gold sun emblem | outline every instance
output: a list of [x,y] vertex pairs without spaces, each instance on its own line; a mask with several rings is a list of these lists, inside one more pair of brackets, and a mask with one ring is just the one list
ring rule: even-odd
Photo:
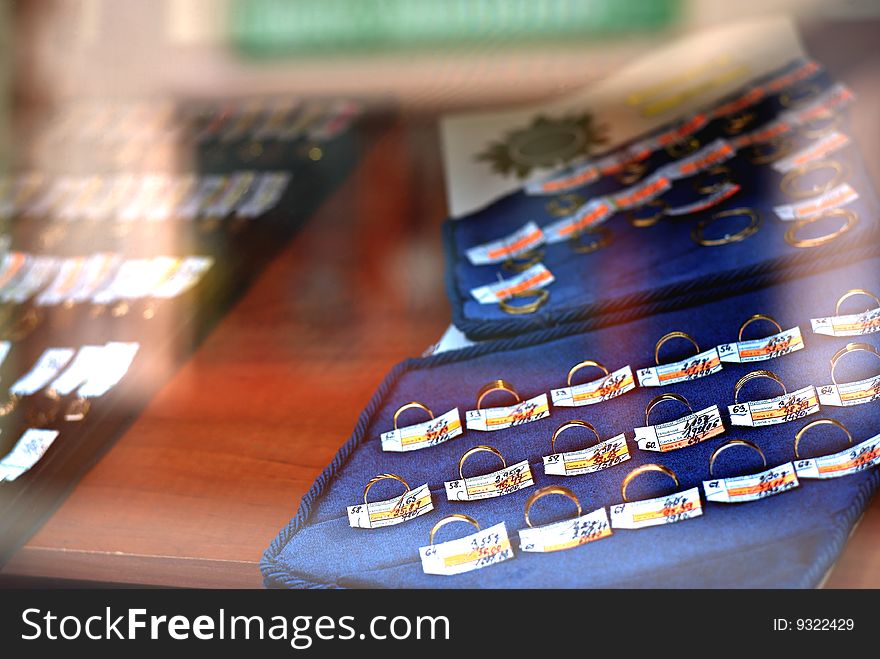
[[589,112],[555,119],[540,115],[527,127],[508,132],[504,139],[489,143],[485,150],[476,156],[476,160],[488,162],[494,171],[503,175],[513,174],[523,179],[534,169],[568,164],[578,157],[592,154],[596,147],[607,142],[606,126],[597,124]]

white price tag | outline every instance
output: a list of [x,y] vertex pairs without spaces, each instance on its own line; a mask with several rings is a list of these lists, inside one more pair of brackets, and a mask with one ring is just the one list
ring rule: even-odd
[[16,381],[9,389],[10,393],[18,395],[30,395],[40,390],[54,378],[66,365],[74,355],[74,349],[68,348],[49,348],[43,353],[31,370]]
[[519,529],[520,550],[527,552],[553,552],[577,547],[612,535],[612,530],[604,507],[580,517],[538,527]]
[[791,155],[772,163],[772,167],[780,173],[785,173],[791,170],[805,165],[816,160],[824,158],[850,144],[851,140],[847,135],[838,131],[833,131]]
[[721,360],[717,348],[712,348],[693,357],[677,362],[648,368],[640,369],[637,373],[639,385],[643,387],[654,386],[662,386],[704,377],[722,370]]
[[383,451],[398,452],[411,451],[434,446],[461,435],[463,431],[458,408],[453,409],[438,417],[425,422],[400,428],[383,433],[380,437]]
[[555,221],[543,227],[546,241],[551,244],[558,243],[571,238],[586,230],[595,228],[605,223],[615,212],[614,206],[610,199],[605,197],[601,197],[590,201],[578,208],[575,212],[568,216]]
[[847,449],[834,454],[811,459],[797,460],[795,466],[797,476],[801,478],[823,479],[834,478],[854,474],[872,468],[880,463],[880,434]]
[[290,174],[282,172],[274,172],[272,173],[264,173],[253,187],[251,194],[244,198],[241,203],[235,210],[235,215],[240,218],[252,219],[260,216],[275,207],[280,200],[287,188],[291,178]]
[[734,156],[736,151],[730,143],[719,137],[694,153],[671,163],[661,168],[661,172],[669,179],[676,180],[692,176],[728,160]]
[[637,529],[652,526],[675,523],[701,516],[703,512],[699,489],[696,487],[666,496],[620,504],[611,508],[611,528]]
[[795,327],[765,338],[743,341],[720,345],[718,351],[722,362],[745,363],[761,361],[777,358],[804,348],[803,338],[799,327]]
[[731,197],[741,190],[741,186],[736,183],[726,182],[721,185],[713,192],[703,197],[692,203],[675,207],[668,207],[663,210],[664,214],[668,216],[678,216],[687,215],[703,211],[714,206]]
[[880,328],[880,307],[857,314],[844,315],[815,319],[811,319],[811,325],[813,333],[838,337],[857,336],[877,332]]
[[555,281],[553,275],[543,264],[539,263],[514,277],[491,284],[472,289],[471,293],[476,300],[482,304],[495,304],[502,300],[506,300],[519,293],[547,286]]
[[795,421],[818,412],[820,408],[819,398],[816,389],[812,384],[799,390],[769,399],[734,404],[728,406],[732,425],[758,427]]
[[497,497],[509,494],[530,487],[534,484],[529,462],[526,460],[488,474],[443,483],[448,501],[470,501]]
[[550,394],[553,405],[559,407],[574,407],[594,404],[609,400],[635,389],[635,380],[630,366],[627,365],[603,377],[593,381],[565,388],[551,390]]
[[859,199],[858,193],[847,183],[843,183],[817,197],[793,204],[782,205],[774,207],[774,211],[780,219],[786,221],[799,220],[817,215],[829,210],[841,207]]
[[880,400],[880,375],[861,380],[847,383],[825,385],[818,388],[819,405],[845,407],[867,403]]
[[486,529],[458,539],[419,548],[423,571],[427,574],[442,575],[455,575],[490,566],[513,558],[513,552],[507,532],[505,523],[502,522]]
[[11,482],[33,467],[42,457],[60,433],[55,430],[33,429],[26,429],[13,448],[0,462],[0,482],[6,480]]
[[718,405],[714,405],[676,420],[656,425],[635,428],[635,437],[640,450],[665,452],[693,445],[724,433],[725,429]]
[[591,160],[587,162],[569,167],[562,171],[535,181],[528,182],[524,187],[526,194],[533,195],[546,195],[555,194],[586,185],[596,180],[600,175],[599,169]]
[[76,393],[83,398],[95,398],[103,395],[117,384],[126,375],[139,349],[139,343],[133,342],[109,342],[104,347],[96,367],[89,372],[89,376]]
[[630,459],[630,455],[624,432],[614,437],[586,449],[571,452],[559,453],[543,456],[545,474],[550,475],[573,476],[591,473],[617,465]]
[[208,270],[212,267],[215,260],[211,257],[197,256],[185,257],[182,262],[167,279],[163,281],[147,295],[154,298],[169,299],[179,296],[197,284]]
[[395,525],[427,513],[433,510],[432,496],[427,483],[398,496],[387,500],[355,505],[347,508],[349,523],[352,528],[378,528],[386,526]]
[[550,416],[547,394],[544,393],[511,406],[505,407],[485,408],[477,410],[470,410],[466,412],[466,427],[471,430],[492,431],[503,429],[535,421]]
[[29,256],[23,270],[18,277],[0,291],[0,302],[21,304],[25,302],[42,289],[54,275],[60,263],[61,259],[45,256]]
[[703,482],[703,487],[708,501],[724,503],[736,503],[752,501],[779,494],[799,486],[799,483],[793,465],[789,462],[774,468],[755,474],[723,479],[715,479]]
[[643,181],[621,191],[613,194],[611,198],[617,209],[626,209],[635,208],[644,204],[652,200],[670,189],[672,185],[670,179],[661,172],[657,172]]
[[533,222],[528,222],[513,233],[500,239],[470,248],[466,252],[466,256],[473,265],[482,265],[500,263],[536,248],[545,242],[544,234],[538,225]]

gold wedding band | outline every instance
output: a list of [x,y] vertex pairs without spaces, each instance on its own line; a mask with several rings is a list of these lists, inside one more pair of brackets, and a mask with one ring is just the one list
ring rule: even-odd
[[502,469],[506,468],[507,466],[506,460],[498,449],[487,445],[479,445],[468,450],[463,454],[459,461],[459,475],[461,480],[466,480],[462,472],[465,461],[474,454],[481,452],[487,452],[493,454],[501,460],[502,464]]
[[527,251],[515,256],[510,257],[502,263],[502,269],[508,272],[518,273],[525,271],[541,262],[545,256],[545,252],[543,248],[538,247],[531,250]]
[[665,150],[670,157],[677,159],[693,153],[699,149],[701,145],[698,139],[690,135],[689,137],[673,141],[666,145]]
[[638,467],[629,472],[622,482],[621,489],[621,494],[624,502],[630,502],[626,495],[627,488],[631,481],[640,475],[650,472],[657,472],[665,474],[673,480],[677,488],[680,484],[677,474],[669,468],[659,464],[653,463],[648,463]]
[[655,409],[656,406],[664,402],[671,401],[677,402],[685,406],[693,414],[693,409],[692,407],[685,397],[679,394],[669,392],[671,393],[663,393],[653,398],[646,407],[645,412],[645,425],[649,427],[650,423],[649,420],[651,412]]
[[525,502],[524,515],[526,523],[529,528],[533,528],[529,515],[531,508],[537,500],[546,496],[554,494],[563,496],[574,502],[577,507],[577,512],[575,517],[580,517],[582,513],[582,508],[579,500],[575,494],[567,487],[556,485],[549,485],[541,488],[532,493]]
[[[715,192],[725,185],[732,182],[732,171],[727,165],[719,164],[701,172],[695,179],[693,183],[693,187],[698,193],[706,195]],[[707,184],[705,180],[722,175],[722,179],[714,183]]]
[[760,378],[767,378],[777,383],[782,387],[784,394],[787,394],[787,389],[779,376],[769,370],[763,369],[759,369],[750,372],[740,378],[735,385],[734,390],[734,403],[738,405],[738,396],[742,387],[749,381]]
[[647,170],[647,165],[640,161],[630,160],[622,165],[621,169],[615,176],[618,181],[624,185],[631,185],[641,180]]
[[766,457],[761,448],[751,441],[740,439],[730,439],[716,448],[710,457],[709,466],[710,477],[714,478],[714,465],[716,460],[724,451],[735,446],[743,446],[751,449],[757,452],[762,459],[763,465],[765,468],[767,465]]
[[[823,245],[834,240],[847,232],[858,223],[859,219],[856,213],[847,209],[836,208],[796,222],[786,231],[784,238],[789,245],[799,248],[810,248]],[[847,220],[840,228],[828,234],[814,238],[807,238],[801,239],[797,238],[797,233],[804,227],[818,221],[833,216],[842,216]]]
[[[601,226],[594,229],[589,229],[580,232],[574,235],[569,239],[568,243],[572,251],[579,254],[587,254],[592,253],[610,244],[612,235],[610,229],[606,226]],[[586,244],[582,244],[582,241],[585,236],[592,236],[593,240]]]
[[776,327],[777,333],[782,332],[782,327],[775,319],[765,314],[759,313],[753,315],[743,322],[739,330],[738,337],[738,341],[742,341],[743,333],[747,326],[755,322],[761,321],[765,321],[770,323]]
[[579,427],[588,429],[594,433],[599,444],[602,441],[596,429],[591,423],[580,420],[572,420],[561,425],[555,430],[551,438],[551,453],[555,453],[555,443],[560,435],[566,430]]
[[459,513],[453,513],[439,520],[432,528],[429,535],[429,544],[434,545],[434,538],[437,531],[444,526],[450,523],[457,522],[465,522],[470,524],[476,528],[479,532],[480,528],[479,522],[467,515]]
[[752,164],[761,165],[770,163],[775,161],[790,153],[795,145],[789,137],[778,135],[762,144],[760,143],[753,144],[749,149],[749,159]]
[[756,117],[755,113],[749,112],[741,112],[734,115],[728,116],[722,128],[727,135],[737,135],[743,131],[745,127],[752,123]]
[[801,131],[804,136],[810,139],[815,139],[822,137],[831,133],[839,128],[841,123],[841,119],[840,115],[829,110],[825,112],[823,116],[819,117],[820,121],[826,118],[830,118],[829,122],[822,124],[816,128],[809,127],[816,121],[812,120],[802,126]]
[[[627,211],[627,216],[631,225],[635,227],[642,228],[650,227],[655,225],[665,216],[665,212],[669,205],[664,201],[657,198],[643,204],[637,209],[631,209]],[[654,207],[658,209],[654,214],[645,217],[637,217],[635,213],[638,210]]]
[[586,199],[577,193],[568,193],[551,200],[546,204],[545,209],[548,214],[555,217],[564,217],[573,213],[581,206],[586,203]]
[[[761,222],[759,213],[751,209],[742,207],[717,213],[707,218],[699,220],[692,230],[692,239],[700,245],[705,246],[718,246],[745,240],[758,231]],[[751,220],[745,228],[733,234],[727,234],[723,238],[711,239],[705,238],[703,234],[706,227],[715,222],[728,217],[747,217]]]
[[813,82],[803,86],[799,91],[804,90],[805,94],[795,97],[791,91],[782,92],[779,97],[779,103],[783,106],[790,109],[800,107],[812,99],[821,91],[819,86]]
[[569,371],[567,377],[567,386],[572,387],[572,377],[580,370],[584,368],[593,367],[601,370],[605,376],[609,375],[608,369],[602,364],[594,360],[584,360],[573,366]]
[[393,417],[394,430],[398,430],[398,419],[403,412],[409,409],[419,409],[427,413],[431,419],[435,418],[434,414],[428,407],[421,403],[416,401],[412,401],[403,405],[398,408]]
[[520,403],[522,399],[514,388],[512,384],[501,379],[497,379],[483,386],[478,392],[476,400],[476,409],[480,411],[483,400],[486,396],[493,392],[500,391],[506,392],[514,397],[516,403]]
[[388,479],[397,481],[403,484],[405,488],[405,492],[401,496],[401,498],[410,491],[410,487],[405,479],[397,474],[389,473],[383,473],[385,474],[380,474],[372,478],[366,483],[363,494],[364,503],[367,504],[369,503],[367,498],[369,490],[379,481]]
[[880,358],[880,353],[873,345],[859,342],[851,342],[836,352],[830,359],[831,369],[831,376],[833,384],[837,385],[838,383],[836,379],[835,370],[837,364],[842,357],[853,352],[867,352],[879,358]]
[[[832,189],[842,182],[845,176],[845,171],[843,167],[838,161],[828,160],[815,160],[788,171],[781,180],[780,185],[782,192],[794,198],[811,198]],[[794,183],[812,171],[831,170],[832,175],[825,183],[814,185],[809,188],[799,188]]]
[[655,364],[659,366],[660,365],[659,354],[660,349],[665,343],[674,338],[680,338],[689,341],[695,347],[695,354],[700,354],[700,348],[697,342],[687,333],[679,331],[672,331],[660,338],[655,345],[654,356],[655,354]]
[[833,425],[838,427],[846,433],[849,444],[852,445],[853,441],[852,433],[840,422],[834,419],[826,418],[821,418],[812,421],[807,424],[796,433],[794,443],[795,457],[800,460],[799,447],[800,441],[805,433],[809,430],[820,425]]
[[876,307],[880,307],[880,298],[867,290],[861,289],[850,289],[841,296],[837,301],[835,308],[835,315],[839,315],[841,304],[846,300],[853,297],[862,296],[870,298],[875,302]]
[[546,303],[549,298],[549,292],[545,289],[542,288],[538,289],[532,289],[515,293],[507,299],[535,297],[536,299],[532,302],[521,305],[510,305],[507,300],[499,300],[499,307],[505,312],[512,315],[520,315],[533,313]]

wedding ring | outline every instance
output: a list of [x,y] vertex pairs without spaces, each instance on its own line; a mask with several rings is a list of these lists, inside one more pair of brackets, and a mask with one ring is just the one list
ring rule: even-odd
[[535,313],[549,298],[549,292],[545,289],[534,289],[518,292],[511,295],[509,299],[535,297],[535,301],[521,305],[510,305],[507,300],[499,300],[499,307],[508,314],[517,315]]
[[629,502],[627,495],[627,487],[636,477],[649,472],[657,472],[665,474],[673,480],[677,488],[680,484],[677,474],[669,468],[659,464],[653,463],[649,463],[640,466],[631,471],[624,479],[621,486],[621,494],[624,502]]
[[463,473],[463,466],[467,459],[476,453],[487,452],[492,454],[499,458],[502,464],[502,469],[506,468],[507,464],[505,459],[498,449],[485,445],[479,445],[468,450],[463,454],[459,461],[459,475],[461,480],[465,480]]
[[[836,239],[848,231],[858,223],[858,215],[854,212],[846,209],[836,208],[796,222],[786,231],[784,238],[789,245],[799,248],[810,248],[823,245]],[[797,238],[797,234],[803,227],[823,219],[834,216],[843,216],[846,221],[840,228],[828,234],[814,238]]]
[[398,420],[400,416],[405,410],[412,409],[419,409],[427,413],[431,419],[434,419],[434,413],[426,406],[416,401],[412,401],[403,405],[398,408],[393,417],[394,430],[398,430]]
[[[701,219],[694,227],[691,234],[694,241],[703,246],[719,246],[744,240],[757,232],[760,225],[760,216],[753,210],[749,208],[737,208],[714,214],[708,218]],[[707,226],[719,220],[728,217],[748,217],[750,221],[745,228],[733,234],[726,234],[723,238],[709,239],[704,237],[703,232]]]
[[759,369],[750,372],[740,378],[735,385],[734,390],[734,400],[735,404],[739,404],[738,396],[742,387],[749,381],[760,378],[767,378],[777,383],[782,389],[784,394],[787,394],[787,389],[779,376],[769,370],[763,369]]
[[873,345],[859,342],[851,342],[836,352],[830,359],[831,369],[831,374],[832,382],[836,385],[838,384],[835,373],[836,366],[841,358],[846,355],[855,352],[867,352],[879,358],[880,358],[880,353]]
[[694,412],[692,407],[685,397],[676,393],[662,393],[651,400],[646,407],[645,412],[645,425],[649,427],[650,423],[649,418],[651,413],[655,407],[664,402],[671,401],[677,402],[685,406],[690,412]]
[[408,492],[410,491],[410,487],[405,479],[397,474],[389,473],[385,473],[376,476],[370,479],[365,486],[363,494],[364,503],[367,504],[369,503],[367,498],[369,490],[379,481],[388,479],[397,481],[403,484],[405,488],[405,491],[401,498]]
[[717,447],[710,457],[709,466],[710,477],[714,477],[714,465],[718,457],[725,451],[736,446],[743,446],[751,449],[757,452],[762,459],[764,468],[767,464],[765,455],[761,449],[757,445],[750,441],[741,439],[731,439]]
[[432,528],[429,535],[429,544],[434,545],[434,538],[437,531],[444,526],[450,523],[457,522],[465,522],[470,524],[475,527],[479,532],[480,526],[478,522],[468,515],[457,513],[453,513],[439,520]]
[[602,364],[594,360],[585,360],[573,366],[569,371],[567,377],[567,386],[572,387],[572,377],[581,369],[590,367],[594,367],[602,371],[605,376],[609,375],[608,369]]
[[700,348],[697,342],[687,333],[679,331],[672,331],[660,338],[655,345],[654,356],[655,354],[655,364],[660,366],[659,355],[660,348],[668,341],[675,338],[680,338],[689,341],[695,347],[695,354],[700,354]]
[[527,526],[532,528],[533,526],[530,520],[529,514],[532,507],[537,500],[546,496],[555,494],[563,496],[575,503],[577,510],[575,517],[580,517],[582,513],[582,508],[579,500],[575,494],[569,489],[563,486],[555,485],[549,485],[541,488],[532,493],[525,502],[524,515]]
[[522,402],[521,398],[514,388],[513,385],[501,379],[497,379],[483,386],[478,392],[476,400],[476,409],[480,410],[484,398],[491,393],[497,391],[502,391],[512,395],[516,403]]
[[781,325],[773,318],[765,314],[758,313],[753,315],[743,322],[739,330],[738,337],[738,341],[742,341],[743,333],[746,328],[751,324],[758,321],[765,321],[770,323],[776,327],[777,333],[782,331]]
[[820,425],[833,425],[843,430],[847,434],[848,442],[851,446],[853,442],[852,433],[840,422],[834,419],[826,418],[821,418],[812,421],[807,424],[796,433],[794,442],[795,456],[799,460],[801,457],[799,451],[799,444],[805,433],[809,430]]
[[596,429],[591,423],[579,420],[572,420],[561,425],[555,430],[551,438],[551,453],[555,453],[555,444],[559,436],[565,431],[572,428],[585,428],[591,431],[595,434],[598,444],[602,441]]

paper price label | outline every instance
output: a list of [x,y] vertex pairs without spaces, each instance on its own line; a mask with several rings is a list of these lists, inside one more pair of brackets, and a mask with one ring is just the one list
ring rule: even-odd
[[725,162],[734,156],[736,152],[733,146],[724,139],[717,139],[690,155],[667,165],[662,170],[663,174],[671,180],[677,180],[695,175],[715,165]]
[[736,503],[752,501],[776,495],[797,487],[799,484],[793,464],[790,462],[756,474],[722,479],[716,479],[703,482],[703,487],[708,501],[724,503]]
[[467,257],[473,265],[482,265],[499,263],[528,251],[544,243],[544,232],[533,222],[528,222],[519,229],[506,237],[481,245],[470,248],[466,252]]
[[544,231],[545,238],[548,243],[553,244],[569,239],[583,231],[600,226],[615,213],[613,204],[610,199],[602,197],[591,201],[578,208],[573,214],[545,226]]
[[215,217],[222,218],[229,214],[232,209],[244,198],[248,190],[256,178],[256,173],[247,171],[235,173],[229,179],[222,193],[209,204],[200,211],[200,215],[210,217]]
[[520,548],[522,551],[547,553],[576,547],[610,536],[612,532],[605,507],[579,517],[539,527],[519,529]]
[[471,293],[476,300],[482,304],[496,304],[502,300],[506,300],[519,293],[547,286],[554,281],[554,277],[544,265],[539,263],[531,267],[527,270],[514,277],[491,284],[472,289]]
[[880,400],[880,376],[875,376],[870,378],[848,383],[824,385],[818,388],[819,404],[823,405],[845,407],[872,402]]
[[451,481],[444,483],[446,493],[448,501],[470,501],[497,497],[509,494],[533,486],[534,484],[529,462],[526,460],[489,474]]
[[731,141],[738,150],[751,145],[764,143],[791,132],[794,129],[793,122],[782,119],[778,119],[766,123],[760,128],[752,132],[735,137]]
[[97,364],[89,372],[87,378],[77,391],[77,395],[84,398],[95,398],[104,395],[122,379],[128,371],[139,349],[139,343],[133,342],[109,342],[104,346]]
[[0,367],[3,364],[11,348],[11,341],[0,341]]
[[545,475],[574,476],[596,472],[616,465],[631,459],[624,433],[614,437],[589,448],[571,452],[559,453],[543,456]]
[[680,382],[693,380],[713,374],[722,370],[722,365],[717,348],[712,348],[688,359],[673,363],[648,368],[640,369],[637,373],[639,385],[643,387],[654,386],[663,386]]
[[628,209],[640,206],[652,200],[665,192],[671,188],[671,180],[661,172],[658,172],[641,182],[611,196],[611,198],[616,207],[620,209]]
[[0,482],[6,480],[11,482],[33,467],[43,456],[58,436],[59,432],[55,430],[33,429],[26,429],[13,448],[0,462]]
[[514,557],[505,523],[500,523],[462,538],[420,548],[419,553],[424,573],[436,575],[452,575],[464,573],[496,564]]
[[24,253],[20,252],[8,252],[3,257],[2,264],[0,264],[0,293],[5,292],[10,284],[22,270],[31,257]]
[[858,193],[847,183],[842,183],[831,190],[817,197],[799,203],[777,206],[773,210],[781,220],[787,221],[798,220],[811,217],[832,209],[839,208],[859,199]]
[[287,189],[291,176],[286,173],[265,173],[258,181],[250,195],[245,198],[235,211],[236,217],[251,219],[261,216],[276,206]]
[[775,93],[780,91],[817,73],[821,68],[819,64],[813,60],[809,60],[793,71],[781,75],[763,84],[768,93]]
[[91,372],[97,369],[102,361],[104,346],[98,345],[87,345],[81,347],[67,367],[51,384],[51,388],[62,396],[66,396],[88,379]]
[[611,507],[611,522],[612,528],[635,529],[674,523],[701,516],[703,512],[699,489],[695,487],[690,489],[667,496],[621,504]]
[[875,436],[852,447],[834,454],[815,458],[795,461],[796,475],[801,478],[824,479],[851,475],[872,468],[880,463],[880,434]]
[[811,319],[811,325],[813,333],[838,337],[857,336],[877,332],[880,328],[880,307],[857,314],[852,314],[815,319]]
[[525,192],[530,195],[547,195],[567,191],[590,183],[596,180],[600,176],[599,168],[590,161],[567,169],[562,172],[543,179],[527,183],[524,187]]
[[851,140],[848,136],[838,131],[833,132],[820,138],[811,144],[791,155],[772,163],[772,167],[780,173],[785,173],[791,170],[805,165],[813,161],[824,158],[850,144]]
[[30,395],[40,390],[64,368],[73,356],[75,351],[70,348],[49,348],[43,353],[31,370],[16,381],[9,389],[10,393],[21,395]]
[[155,257],[144,259],[131,259],[122,263],[113,277],[106,286],[93,295],[92,300],[95,304],[108,304],[121,299],[126,300],[140,299],[148,296],[172,277],[183,264],[183,259],[174,257]]
[[351,506],[347,508],[349,523],[352,528],[378,528],[386,526],[395,525],[427,513],[433,510],[432,496],[427,483],[399,496],[386,500]]
[[499,430],[535,421],[549,416],[549,403],[546,393],[544,393],[511,406],[505,407],[485,408],[478,410],[470,410],[466,412],[466,427],[471,430],[488,431]]
[[396,452],[412,451],[437,445],[461,435],[463,431],[458,408],[455,408],[436,418],[419,424],[396,429],[384,433],[380,436],[383,451]]
[[214,263],[214,259],[210,257],[193,256],[185,258],[170,277],[160,282],[158,286],[148,294],[152,298],[169,299],[179,296],[197,284]]
[[29,256],[20,275],[0,292],[0,302],[21,304],[25,302],[42,289],[54,275],[60,263],[60,259],[44,256]]
[[726,182],[720,186],[713,192],[703,197],[692,203],[676,207],[668,207],[664,209],[664,214],[673,217],[691,214],[699,212],[715,206],[736,194],[741,190],[741,186],[730,182]]
[[681,418],[677,420],[656,425],[635,428],[635,438],[640,449],[650,451],[667,452],[696,444],[724,433],[725,429],[718,405],[713,405],[709,407]]
[[801,124],[808,123],[816,119],[821,119],[827,117],[829,111],[838,109],[844,107],[850,103],[855,99],[855,95],[852,90],[842,83],[836,83],[809,105],[801,109],[788,113],[796,123]]
[[35,304],[40,305],[52,305],[57,304],[66,297],[70,290],[74,288],[85,266],[86,258],[69,258],[63,260],[59,266],[56,275],[52,281],[35,300]]
[[772,425],[794,421],[816,413],[820,410],[819,398],[814,386],[810,385],[797,391],[770,399],[740,403],[728,406],[732,425],[758,427]]
[[767,360],[777,358],[804,348],[803,338],[799,327],[795,327],[765,338],[731,343],[718,346],[718,352],[722,362],[747,363]]
[[554,406],[561,407],[574,407],[594,404],[609,400],[635,389],[635,380],[631,367],[627,365],[601,378],[586,383],[559,389],[551,390],[550,395]]

